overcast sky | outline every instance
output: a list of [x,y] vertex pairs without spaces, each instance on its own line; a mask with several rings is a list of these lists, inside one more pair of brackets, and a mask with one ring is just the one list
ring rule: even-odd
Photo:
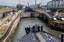
[[[7,5],[14,6],[19,3],[26,5],[27,5],[27,3],[28,1],[30,5],[31,5],[35,4],[35,0],[0,0],[0,5]],[[43,5],[48,4],[46,3],[52,0],[36,0],[38,4],[39,3],[42,3]]]

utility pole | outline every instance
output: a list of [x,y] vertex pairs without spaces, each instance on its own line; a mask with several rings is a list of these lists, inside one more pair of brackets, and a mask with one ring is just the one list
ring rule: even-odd
[[27,4],[27,6],[29,6],[29,2],[26,0]]
[[41,4],[42,6],[42,0],[41,1],[40,5]]
[[29,2],[27,2],[28,6],[29,8]]
[[35,7],[36,5],[36,0],[35,1]]

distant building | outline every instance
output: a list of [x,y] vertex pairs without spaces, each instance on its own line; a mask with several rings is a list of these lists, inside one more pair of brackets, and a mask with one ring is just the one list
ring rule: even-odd
[[50,9],[64,9],[64,0],[53,0],[47,3],[47,8]]

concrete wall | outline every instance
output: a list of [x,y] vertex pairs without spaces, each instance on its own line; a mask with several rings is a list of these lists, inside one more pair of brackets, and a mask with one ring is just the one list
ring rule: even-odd
[[3,14],[0,14],[0,20],[3,16]]

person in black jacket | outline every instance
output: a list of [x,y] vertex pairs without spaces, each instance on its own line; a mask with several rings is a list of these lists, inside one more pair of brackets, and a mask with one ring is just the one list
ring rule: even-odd
[[28,34],[30,33],[30,27],[26,27],[25,30],[27,35]]
[[33,24],[32,31],[34,34],[35,32],[35,26]]
[[38,24],[37,30],[38,28],[38,32],[40,32],[40,26]]
[[43,26],[41,26],[41,32],[43,32]]
[[27,26],[25,29],[26,35],[28,33],[27,30]]

